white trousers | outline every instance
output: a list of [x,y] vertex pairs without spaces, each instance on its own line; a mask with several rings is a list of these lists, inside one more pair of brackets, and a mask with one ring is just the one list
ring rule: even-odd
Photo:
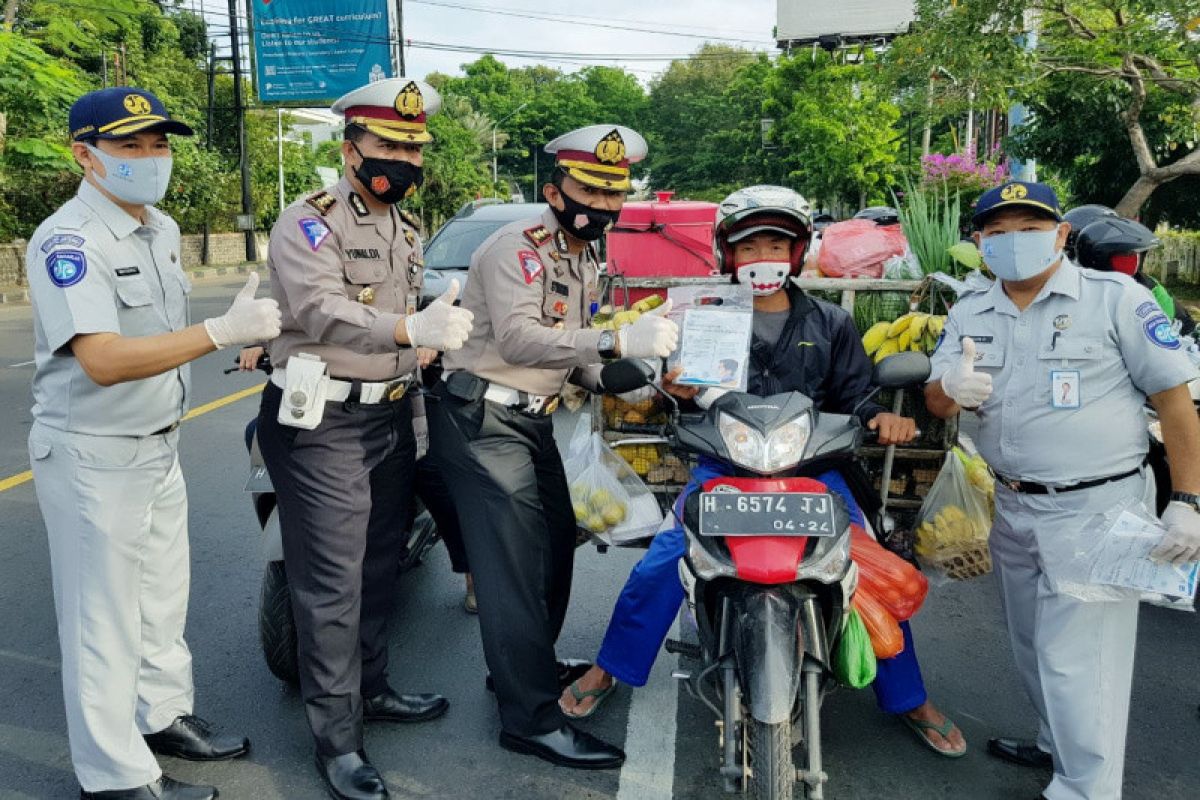
[[176,717],[192,713],[193,691],[190,654],[183,637],[190,580],[186,492],[176,453],[178,433],[145,437],[94,436],[64,432],[35,423],[28,440],[38,502],[47,528],[62,664],[62,677],[72,763],[82,788],[88,792],[130,788],[155,781],[162,771],[141,736],[167,728]]
[[1115,505],[1122,497],[1148,497],[1153,504],[1153,481],[1139,475],[1090,489],[1052,495],[1019,494],[997,485],[995,521],[991,533],[990,546],[1017,669],[1040,719],[1038,746],[1054,756],[1055,775],[1043,793],[1047,800],[1119,800],[1121,794],[1138,613],[1138,595],[1131,591],[1126,599],[1104,602],[1085,602],[1056,591],[1047,576],[1043,554],[1050,538]]

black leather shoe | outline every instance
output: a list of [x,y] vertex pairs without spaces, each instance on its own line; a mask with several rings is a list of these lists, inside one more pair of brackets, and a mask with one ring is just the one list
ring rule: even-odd
[[209,723],[193,714],[179,717],[164,730],[143,736],[146,742],[153,753],[194,761],[221,761],[243,756],[250,750],[250,743],[248,738],[216,733]]
[[[564,689],[584,675],[590,669],[595,665],[591,662],[575,659],[568,659],[556,661],[556,674],[559,690]],[[485,683],[487,691],[495,693],[494,681],[490,673],[486,676]]]
[[987,752],[996,757],[1009,762],[1023,766],[1043,768],[1053,768],[1053,759],[1051,754],[1040,749],[1034,741],[1008,738],[994,738],[987,741]]
[[378,800],[389,797],[385,782],[379,772],[367,759],[364,750],[327,758],[317,753],[315,759],[317,770],[326,786],[328,793],[336,800]]
[[377,696],[364,699],[363,711],[364,719],[372,721],[407,722],[421,722],[434,719],[443,715],[448,709],[449,703],[443,696],[435,694],[399,694],[389,688]]
[[567,723],[558,729],[541,735],[522,737],[502,731],[499,738],[500,746],[511,751],[536,756],[555,765],[581,769],[606,769],[619,768],[625,761],[625,752]]
[[88,792],[81,789],[80,796],[81,800],[214,800],[220,795],[215,787],[186,784],[172,779],[164,775],[154,782],[143,786],[129,789]]

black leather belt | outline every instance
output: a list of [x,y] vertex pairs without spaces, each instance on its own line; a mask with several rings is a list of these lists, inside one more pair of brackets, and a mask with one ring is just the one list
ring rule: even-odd
[[162,428],[151,433],[150,436],[164,435],[172,432],[178,429],[180,425],[179,421],[178,421]]
[[1070,492],[1090,488],[1131,477],[1140,471],[1141,467],[1117,475],[1085,481],[1061,487],[1052,487],[1042,484],[1007,478],[997,473],[996,478],[998,483],[1015,492],[1031,494],[1049,494],[1052,489],[1055,493]]

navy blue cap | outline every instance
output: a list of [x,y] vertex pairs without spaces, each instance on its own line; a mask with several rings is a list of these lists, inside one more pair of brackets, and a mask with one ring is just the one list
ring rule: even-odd
[[1032,208],[1051,215],[1060,223],[1063,218],[1061,208],[1055,191],[1046,184],[1029,182],[1011,181],[986,192],[978,199],[972,219],[973,223],[978,226],[984,218],[994,212],[1005,208],[1018,207]]
[[69,127],[71,139],[77,141],[95,138],[113,139],[132,135],[139,132],[160,132],[191,136],[194,132],[187,124],[171,118],[161,101],[150,91],[132,87],[110,87],[86,94],[72,105],[69,115]]

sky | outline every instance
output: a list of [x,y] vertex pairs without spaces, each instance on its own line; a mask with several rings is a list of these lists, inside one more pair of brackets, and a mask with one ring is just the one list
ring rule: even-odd
[[[408,77],[423,77],[433,71],[461,75],[461,65],[476,60],[481,53],[453,51],[429,47],[492,49],[548,54],[537,57],[497,56],[513,67],[541,63],[570,72],[595,63],[625,67],[645,83],[666,68],[672,58],[686,57],[707,40],[771,52],[775,51],[772,33],[775,24],[776,0],[609,0],[598,3],[568,3],[545,0],[403,0],[404,38],[414,43],[405,52]],[[210,22],[210,33],[221,45],[228,40],[227,0],[183,0],[181,6],[203,12]],[[605,56],[592,61],[581,54]],[[331,10],[337,0],[329,0]]]

